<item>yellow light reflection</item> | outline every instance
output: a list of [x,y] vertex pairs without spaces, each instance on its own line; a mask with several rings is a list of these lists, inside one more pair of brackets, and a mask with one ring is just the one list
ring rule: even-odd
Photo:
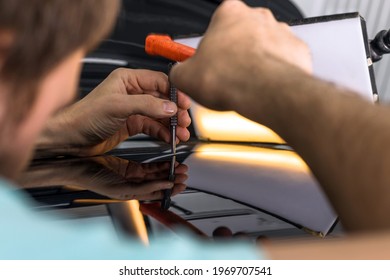
[[149,245],[149,241],[147,229],[143,215],[140,209],[140,204],[138,200],[129,200],[125,201],[112,199],[78,199],[73,201],[74,203],[87,204],[93,204],[98,203],[96,204],[106,203],[104,204],[113,203],[121,203],[125,208],[126,213],[128,214],[129,222],[136,233],[137,236],[141,241],[144,245]]
[[135,229],[137,233],[137,235],[140,239],[145,245],[149,245],[149,240],[146,226],[142,212],[140,210],[140,205],[139,201],[135,200],[130,200],[125,202],[127,207],[128,207],[129,213]]
[[291,151],[277,150],[265,148],[223,144],[200,144],[197,149],[199,153],[194,153],[194,157],[206,159],[209,161],[220,161],[237,163],[241,165],[245,164],[254,165],[267,166],[294,170],[299,171],[308,172],[309,168],[306,164],[296,153]]
[[221,112],[208,109],[198,104],[194,103],[191,109],[192,116],[194,120],[194,125],[198,136],[202,139],[217,141],[257,142],[280,143],[284,143],[286,142],[270,129],[257,123],[245,118],[238,114],[232,111],[226,112]]

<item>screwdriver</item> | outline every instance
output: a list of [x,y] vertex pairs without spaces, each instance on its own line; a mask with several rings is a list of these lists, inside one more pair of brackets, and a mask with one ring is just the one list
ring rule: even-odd
[[[187,59],[195,54],[195,49],[191,47],[175,42],[172,39],[169,35],[161,34],[151,34],[146,37],[145,44],[145,50],[147,54],[154,56],[160,56],[176,62],[181,62]],[[171,150],[172,154],[176,155],[176,137],[177,115],[176,115],[171,118],[170,122],[171,136]],[[171,83],[170,92],[170,101],[177,103],[177,89]],[[169,72],[173,65],[174,64],[170,64]]]
[[[160,56],[176,62],[182,62],[190,57],[195,54],[195,49],[178,43],[174,42],[170,36],[167,35],[151,34],[147,36],[145,43],[145,50],[147,54],[154,56]],[[176,128],[178,123],[177,114],[176,114],[170,118],[170,126],[171,138],[170,140],[172,157],[171,162],[168,181],[174,182],[175,178],[176,149]],[[163,198],[161,204],[161,210],[165,211],[169,209],[171,202],[171,188],[163,191]],[[177,90],[170,80],[170,101],[177,103]],[[174,64],[170,62],[169,67],[169,73]]]
[[182,62],[195,54],[195,49],[191,47],[175,42],[172,39],[169,35],[159,34],[151,34],[146,37],[145,44],[145,49],[146,53],[152,56],[160,56],[173,61],[178,62]]
[[[178,121],[177,116],[177,114],[176,114],[170,118],[170,123],[171,141],[170,139],[172,157],[171,160],[168,180],[172,182],[176,181],[175,180],[175,174],[176,152],[176,129]],[[163,198],[161,204],[161,210],[164,211],[168,210],[171,204],[171,195],[172,191],[171,189],[167,189],[163,191]],[[177,104],[177,90],[175,86],[170,82],[170,96],[169,96],[171,101]],[[169,67],[169,73],[174,64],[170,62]]]
[[[176,155],[176,129],[178,122],[177,112],[175,115],[170,118],[170,122],[171,142],[171,153],[174,155]],[[174,102],[176,105],[177,103],[177,88],[173,85],[171,81],[170,82],[169,97],[171,102]],[[170,62],[169,67],[169,73],[172,68],[174,64]]]
[[111,43],[142,49],[150,56],[159,56],[177,62],[181,62],[194,55],[195,49],[191,47],[173,41],[169,35],[161,34],[151,34],[146,37],[145,44],[141,44],[134,42],[130,42],[119,40],[107,39],[106,42]]

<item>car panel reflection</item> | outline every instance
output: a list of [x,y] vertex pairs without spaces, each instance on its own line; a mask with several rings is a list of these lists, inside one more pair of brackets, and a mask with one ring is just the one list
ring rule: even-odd
[[[156,142],[141,142],[127,143],[107,155],[90,158],[64,158],[35,161],[20,180],[24,190],[38,202],[36,209],[56,214],[59,219],[81,219],[97,217],[109,217],[111,221],[107,226],[115,226],[121,231],[138,237],[146,244],[147,240],[139,222],[141,214],[148,235],[157,235],[162,232],[185,228],[195,234],[209,238],[217,238],[225,236],[242,236],[255,239],[259,237],[280,237],[287,238],[297,236],[328,235],[337,221],[337,217],[306,165],[294,152],[284,146],[190,142],[178,146],[175,180],[172,190],[171,207],[165,212],[159,207],[164,191],[167,187],[171,156],[168,145]],[[138,209],[134,208],[133,202],[140,203]]]

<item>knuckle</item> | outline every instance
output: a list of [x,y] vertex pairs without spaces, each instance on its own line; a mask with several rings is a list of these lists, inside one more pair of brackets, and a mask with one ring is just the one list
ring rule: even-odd
[[225,17],[230,14],[231,14],[232,11],[236,11],[244,7],[244,4],[240,1],[234,1],[230,0],[228,1],[226,0],[222,2],[222,3],[216,11],[214,15],[215,18],[224,17]]
[[110,76],[119,77],[123,75],[128,71],[129,71],[131,70],[121,67],[119,68],[117,68],[111,72]]
[[279,22],[279,26],[286,31],[289,31],[290,33],[291,29],[290,26],[286,23],[284,22]]
[[[239,6],[242,4],[241,1],[231,1],[225,0],[220,6],[222,11],[229,10],[229,9],[238,7]],[[225,11],[227,12],[229,11]]]
[[258,8],[258,12],[260,12],[265,19],[269,20],[274,19],[273,13],[268,9],[264,8]]

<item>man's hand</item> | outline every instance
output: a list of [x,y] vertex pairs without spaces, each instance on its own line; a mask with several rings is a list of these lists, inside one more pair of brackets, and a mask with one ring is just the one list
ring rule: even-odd
[[[251,92],[247,89],[252,85],[254,80],[265,85],[279,82],[280,77],[278,72],[274,70],[273,64],[280,62],[291,64],[308,73],[312,71],[310,51],[302,41],[295,37],[289,27],[284,23],[277,22],[269,10],[261,8],[250,8],[240,1],[225,1],[217,10],[212,19],[208,29],[194,56],[183,63],[177,65],[172,69],[170,77],[175,85],[180,89],[184,91],[201,104],[216,110],[236,110],[235,106]],[[257,99],[263,99],[274,92],[257,92]]]
[[48,122],[47,128],[37,145],[42,154],[70,154],[88,156],[101,154],[110,150],[129,137],[139,133],[143,133],[164,141],[169,142],[169,118],[178,112],[177,141],[187,141],[190,135],[187,129],[191,122],[188,112],[190,105],[190,99],[180,91],[178,97],[178,106],[168,100],[169,83],[167,76],[163,73],[145,70],[117,69],[85,98],[65,109]]
[[112,199],[125,200],[135,199],[140,200],[157,200],[163,198],[163,191],[171,188],[173,196],[185,190],[186,186],[187,174],[188,166],[175,162],[175,178],[174,182],[167,180],[171,162],[140,163],[111,156],[99,156],[97,157],[55,160],[45,160],[28,168],[19,179],[18,183],[25,188],[33,188],[49,186],[70,186],[92,191]]
[[390,174],[387,169],[390,164],[390,151],[387,147],[390,140],[390,109],[384,106],[375,106],[360,98],[349,90],[318,79],[310,75],[310,56],[308,48],[294,36],[286,25],[276,22],[269,12],[263,9],[250,9],[239,1],[230,0],[224,2],[217,11],[203,40],[194,56],[185,62],[174,67],[171,72],[171,80],[180,89],[184,91],[201,104],[215,109],[233,110],[247,118],[267,126],[280,135],[305,161],[322,187],[347,230],[377,230],[390,229],[388,214],[390,210]]

